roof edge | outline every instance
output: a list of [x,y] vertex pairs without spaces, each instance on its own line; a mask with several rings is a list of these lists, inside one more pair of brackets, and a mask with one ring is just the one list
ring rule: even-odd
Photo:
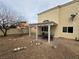
[[56,6],[47,10],[43,11],[37,14],[39,15],[44,13],[55,9],[65,7],[63,6],[67,6],[74,3],[79,2],[79,1],[72,1],[68,2],[64,4]]

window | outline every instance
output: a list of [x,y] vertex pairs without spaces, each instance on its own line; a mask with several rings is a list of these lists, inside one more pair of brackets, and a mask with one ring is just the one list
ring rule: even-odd
[[42,27],[42,31],[48,31],[48,27],[46,26],[44,27]]
[[69,33],[73,33],[73,27],[63,27],[63,32]]
[[68,33],[73,33],[73,27],[68,27]]
[[63,27],[63,32],[67,32],[67,27]]

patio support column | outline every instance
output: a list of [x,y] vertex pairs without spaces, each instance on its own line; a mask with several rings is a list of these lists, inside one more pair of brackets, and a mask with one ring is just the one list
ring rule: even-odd
[[36,40],[38,40],[38,26],[36,24]]
[[50,45],[50,25],[48,25],[48,42]]
[[29,38],[31,35],[31,27],[29,25]]

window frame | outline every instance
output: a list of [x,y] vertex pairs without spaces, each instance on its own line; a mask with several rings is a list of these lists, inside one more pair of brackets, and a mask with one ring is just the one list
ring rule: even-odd
[[[69,27],[65,26],[64,26],[62,31],[63,33],[73,33],[73,29],[73,26],[67,26]],[[71,32],[69,30],[69,28],[72,28],[71,30],[72,30]]]
[[[73,26],[69,26],[68,29],[68,33],[73,33]],[[72,30],[72,31],[71,32],[71,30]]]
[[63,27],[63,32],[65,33],[69,32],[67,30],[67,27]]

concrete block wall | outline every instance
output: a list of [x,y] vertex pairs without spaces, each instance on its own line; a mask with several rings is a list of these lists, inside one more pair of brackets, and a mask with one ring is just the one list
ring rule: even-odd
[[[7,34],[19,34],[28,33],[28,29],[18,30],[20,29],[12,29],[8,30]],[[0,35],[4,35],[3,34],[0,30]]]

